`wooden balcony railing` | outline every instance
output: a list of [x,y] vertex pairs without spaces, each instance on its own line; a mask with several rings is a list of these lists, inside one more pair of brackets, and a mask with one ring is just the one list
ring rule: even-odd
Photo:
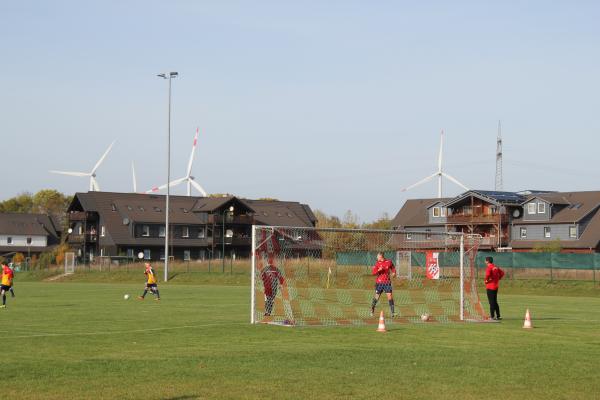
[[467,215],[457,214],[453,214],[448,216],[447,215],[446,224],[456,224],[460,225],[465,224],[504,224],[508,223],[508,214],[496,214],[492,215],[480,214]]

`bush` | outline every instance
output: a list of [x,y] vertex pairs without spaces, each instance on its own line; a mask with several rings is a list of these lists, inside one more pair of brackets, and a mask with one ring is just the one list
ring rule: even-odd
[[16,264],[19,264],[25,261],[25,256],[21,253],[17,252],[13,257],[12,262]]
[[51,265],[55,264],[56,260],[54,253],[55,252],[44,252],[46,253],[41,253],[36,266],[38,268],[44,269],[49,267]]

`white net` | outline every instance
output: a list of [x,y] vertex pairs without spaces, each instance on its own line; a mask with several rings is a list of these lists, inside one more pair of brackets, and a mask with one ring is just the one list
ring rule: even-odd
[[353,325],[376,324],[380,310],[393,317],[393,321],[402,322],[484,320],[484,315],[477,292],[475,277],[475,260],[480,237],[444,233],[371,230],[327,229],[255,226],[253,231],[252,286],[252,309],[251,321],[287,325]]
[[75,253],[73,252],[67,252],[66,251],[64,260],[65,268],[65,274],[73,274],[75,271]]

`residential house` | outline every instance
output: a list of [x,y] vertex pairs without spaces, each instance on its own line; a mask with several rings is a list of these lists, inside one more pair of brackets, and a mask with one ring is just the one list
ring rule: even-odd
[[47,215],[41,214],[9,213],[0,213],[0,256],[7,258],[11,258],[17,252],[21,253],[26,257],[30,257],[45,252],[53,250],[60,242],[59,235],[60,229],[54,219]]

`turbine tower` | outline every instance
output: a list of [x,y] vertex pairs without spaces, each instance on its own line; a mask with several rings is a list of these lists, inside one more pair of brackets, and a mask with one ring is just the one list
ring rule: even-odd
[[205,197],[208,196],[207,192],[196,182],[194,177],[191,175],[192,169],[198,137],[199,130],[197,127],[195,134],[191,153],[190,158],[188,164],[186,176],[175,180],[163,185],[156,187],[154,187],[145,193],[155,193],[168,187],[174,187],[185,182],[187,183],[187,195],[191,197],[191,191],[193,187]]
[[499,191],[503,191],[503,183],[502,160],[502,145],[501,126],[501,122],[499,119],[498,126],[497,144],[496,157],[496,165],[495,186],[495,190]]
[[96,178],[97,177],[96,172],[99,167],[102,163],[114,145],[115,141],[113,141],[105,152],[98,161],[90,172],[72,172],[64,171],[50,170],[49,172],[57,174],[80,177],[90,177],[89,187],[89,191],[100,191],[100,188]]
[[137,182],[135,170],[134,161],[132,161],[131,165],[132,169],[132,173],[133,189],[133,193],[137,193]]
[[442,167],[443,155],[443,148],[444,130],[441,131],[440,146],[438,156],[438,168],[437,172],[429,176],[414,184],[402,189],[402,192],[409,190],[427,182],[437,177],[438,179],[438,198],[442,198],[442,178],[445,178],[466,190],[470,190],[466,186],[453,177],[443,171]]

